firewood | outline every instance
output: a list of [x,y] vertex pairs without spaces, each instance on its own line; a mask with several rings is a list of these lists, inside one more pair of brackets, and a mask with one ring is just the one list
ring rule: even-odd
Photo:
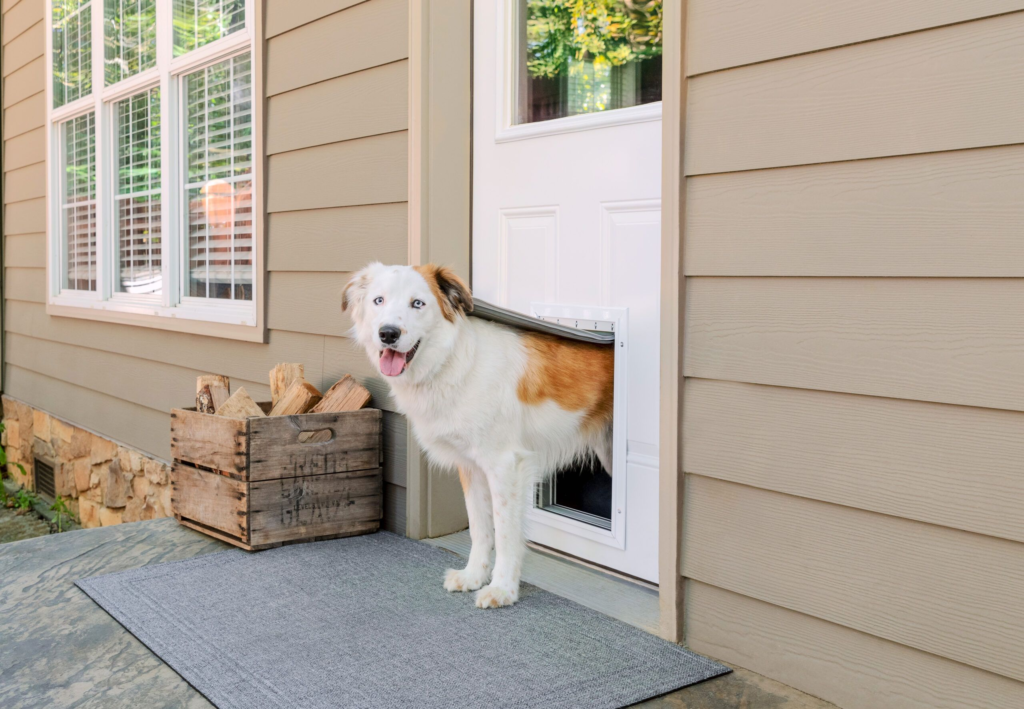
[[226,389],[230,389],[230,382],[229,377],[221,375],[211,374],[213,375],[202,375],[197,378],[196,393],[199,394],[204,386],[208,385],[212,387],[215,385],[222,386]]
[[213,400],[210,387],[207,385],[202,387],[196,396],[196,410],[200,413],[205,413],[210,414],[214,413],[214,409]]
[[254,416],[263,417],[266,415],[256,402],[247,393],[244,387],[239,387],[222,406],[217,408],[216,413],[218,415],[230,418],[243,419]]
[[368,390],[356,382],[351,375],[345,375],[326,392],[320,402],[312,409],[311,413],[337,412],[358,410],[366,406],[371,401],[371,395]]
[[272,403],[274,407],[296,379],[302,379],[304,376],[304,365],[296,363],[279,363],[269,373]]
[[228,377],[220,375],[202,375],[197,378],[197,398],[207,388],[210,394],[211,400],[212,410],[206,413],[215,413],[223,403],[226,402],[230,395],[230,381]]
[[271,410],[270,416],[292,415],[306,413],[320,401],[322,396],[316,388],[302,377],[292,383]]

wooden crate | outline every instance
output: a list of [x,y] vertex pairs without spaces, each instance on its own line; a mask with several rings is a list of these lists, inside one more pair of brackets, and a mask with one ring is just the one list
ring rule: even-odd
[[171,412],[172,482],[172,508],[179,523],[248,550],[266,549],[290,543],[356,535],[377,531],[382,514],[382,413],[377,410],[234,419],[199,413],[192,409],[176,409]]

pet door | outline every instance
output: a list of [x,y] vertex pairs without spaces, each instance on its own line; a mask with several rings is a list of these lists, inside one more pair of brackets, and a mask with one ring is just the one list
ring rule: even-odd
[[531,303],[532,315],[547,325],[572,328],[569,333],[551,332],[576,339],[610,342],[615,351],[612,453],[612,471],[606,471],[596,457],[575,463],[560,470],[553,476],[537,485],[534,508],[530,513],[533,537],[543,544],[544,528],[549,527],[571,532],[622,549],[625,545],[625,498],[626,450],[625,421],[626,404],[627,308],[585,307]]
[[530,540],[556,547],[553,536],[566,532],[625,550],[626,470],[626,405],[628,308],[566,306],[531,302],[531,317],[475,299],[473,316],[529,330],[542,332],[570,339],[614,347],[614,382],[612,471],[606,471],[596,459],[579,462],[563,469],[537,486],[533,508],[528,513]]

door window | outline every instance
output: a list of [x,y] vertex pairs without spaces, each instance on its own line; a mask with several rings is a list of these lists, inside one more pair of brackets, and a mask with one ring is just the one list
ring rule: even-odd
[[663,0],[519,0],[517,19],[519,38],[515,120],[517,124],[532,123],[583,114],[597,113],[660,101],[662,76],[661,67]]

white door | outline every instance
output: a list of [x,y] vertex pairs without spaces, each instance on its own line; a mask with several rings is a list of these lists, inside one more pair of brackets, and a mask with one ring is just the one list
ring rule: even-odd
[[612,481],[599,469],[558,476],[555,490],[547,489],[543,500],[529,513],[528,536],[533,541],[643,579],[657,581],[659,336],[661,143],[659,2],[645,3],[533,0],[475,0],[474,41],[473,288],[479,298],[527,313],[538,303],[578,306],[625,314],[625,387],[616,386],[616,414],[627,430],[615,432],[620,445]]

